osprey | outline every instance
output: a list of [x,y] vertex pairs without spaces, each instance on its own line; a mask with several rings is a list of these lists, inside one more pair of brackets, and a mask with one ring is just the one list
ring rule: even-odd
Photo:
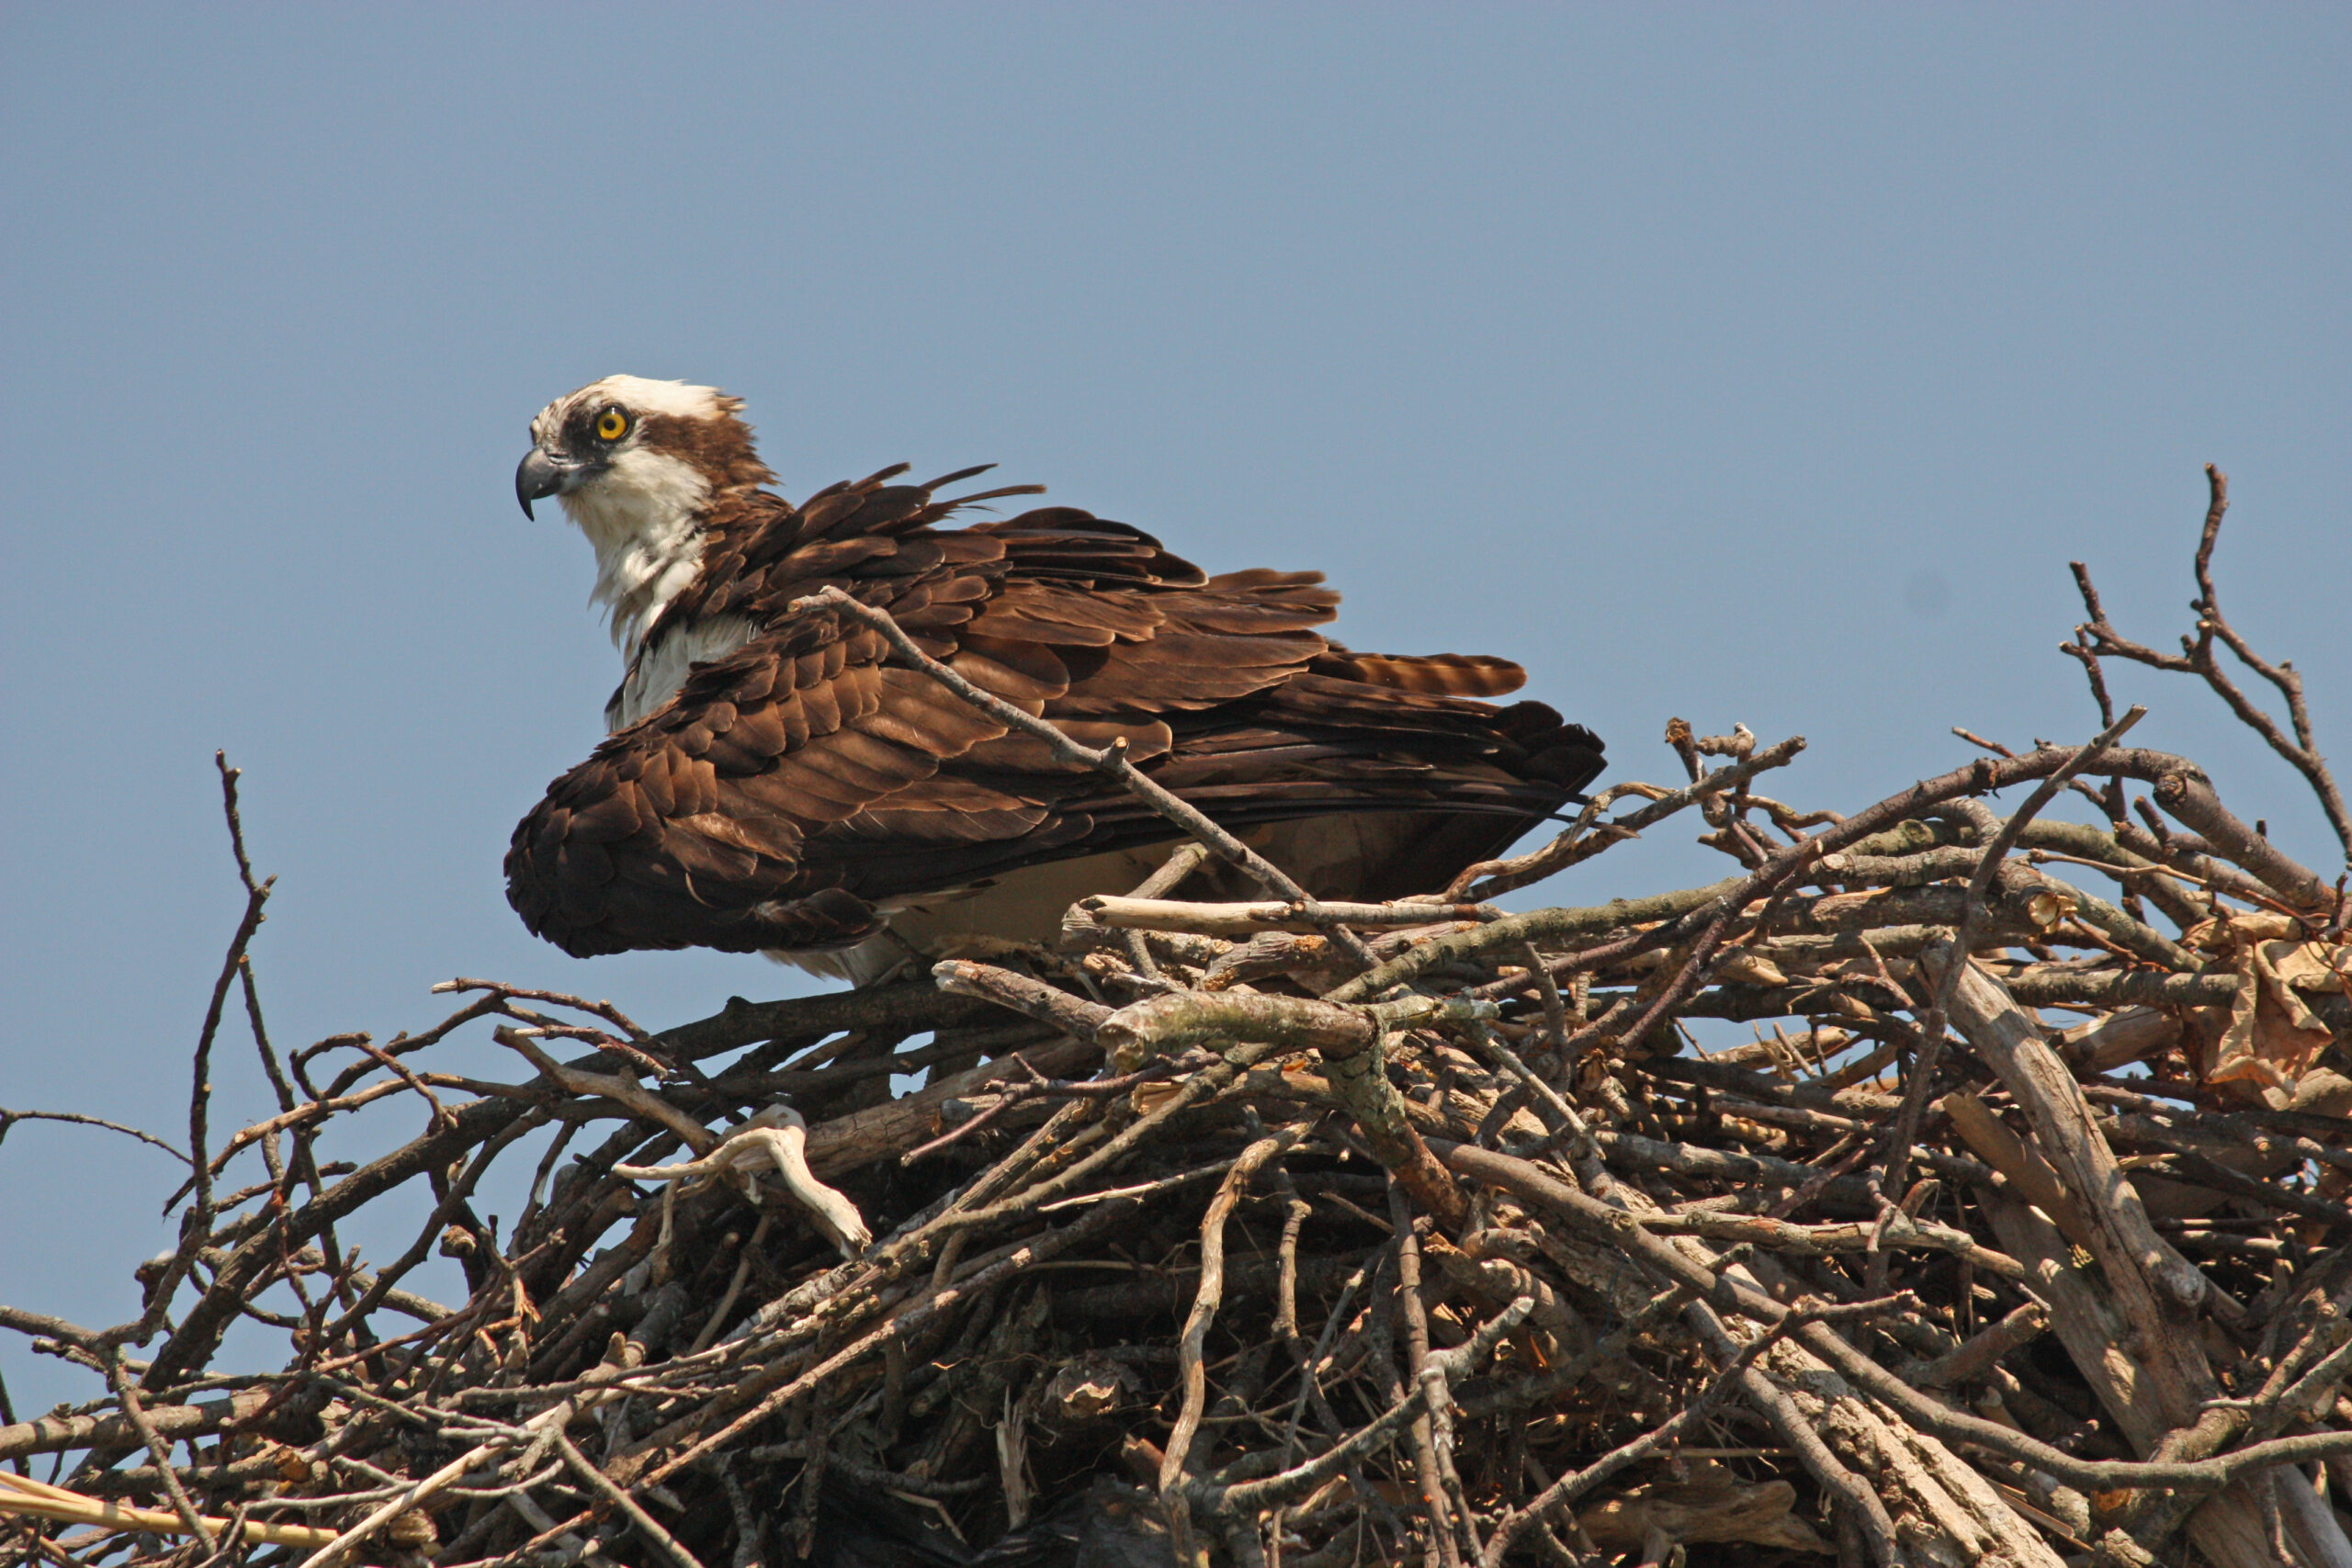
[[1520,667],[1498,658],[1353,653],[1317,632],[1339,603],[1317,573],[1251,570],[1210,577],[1136,527],[1062,506],[953,527],[975,503],[1040,491],[1035,485],[942,495],[984,468],[907,484],[904,464],[791,503],[773,491],[737,400],[707,388],[616,375],[553,401],[535,419],[515,486],[524,511],[552,495],[589,539],[625,673],[605,712],[610,735],[520,823],[505,861],[510,900],[530,930],[575,955],[695,946],[763,952],[864,985],[911,958],[979,954],[1050,938],[1072,899],[1139,883],[1178,832],[1136,798],[970,705],[893,654],[880,635],[834,611],[789,607],[830,584],[890,614],[926,654],[1092,747],[1124,737],[1138,767],[1250,841],[1318,897],[1379,899],[1435,890],[1555,810],[1600,771],[1602,743],[1543,704],[1479,702],[1521,685]]

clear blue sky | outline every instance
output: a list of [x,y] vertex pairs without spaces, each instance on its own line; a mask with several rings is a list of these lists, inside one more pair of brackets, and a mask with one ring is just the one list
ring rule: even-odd
[[[1665,718],[1813,739],[1783,794],[1849,808],[1963,758],[1955,722],[2022,744],[2096,728],[2075,671],[2051,651],[2075,618],[2064,562],[2090,559],[2124,625],[2159,641],[2181,626],[2205,460],[2235,479],[2223,581],[2247,630],[2310,671],[2320,721],[2351,764],[2352,12],[2340,7],[1905,6],[0,6],[0,476],[5,1106],[78,1109],[184,1130],[187,1054],[239,903],[218,817],[212,750],[243,765],[254,858],[282,880],[254,954],[279,1041],[430,1022],[429,983],[462,972],[607,995],[657,1026],[801,983],[756,958],[650,953],[580,964],[526,936],[504,905],[499,863],[512,822],[594,741],[616,661],[586,606],[589,552],[550,508],[527,523],[510,489],[528,416],[552,396],[613,370],[717,383],[741,394],[790,492],[905,459],[930,472],[991,459],[1069,502],[1149,527],[1208,567],[1326,568],[1349,597],[1340,633],[1360,648],[1508,653],[1544,695],[1609,738],[1618,776],[1671,776]],[[0,1299],[107,1323],[135,1309],[129,1262],[163,1246],[164,1158],[95,1133],[27,1125],[0,1147]],[[2324,846],[2316,815],[2191,689],[2122,677],[2155,710],[2140,737],[2211,758],[2228,794],[2311,855]],[[1661,845],[1608,858],[1551,896],[1578,901],[1713,872],[1699,852]],[[10,1337],[0,1359],[21,1409],[88,1389]],[[216,1126],[262,1103],[248,1047],[230,1033]],[[513,1070],[484,1037],[443,1048],[453,1068]]]

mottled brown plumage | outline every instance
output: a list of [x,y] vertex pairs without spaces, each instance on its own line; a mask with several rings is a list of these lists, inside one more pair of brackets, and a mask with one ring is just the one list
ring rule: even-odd
[[[633,417],[628,441],[680,457],[709,481],[695,513],[699,570],[635,628],[635,663],[662,658],[662,637],[741,621],[742,645],[688,670],[673,697],[618,730],[556,783],[517,829],[506,863],[511,900],[531,930],[577,955],[699,945],[737,951],[838,949],[875,937],[893,912],[1054,863],[1165,843],[1174,831],[1140,803],[1091,773],[1075,772],[891,657],[878,635],[830,613],[791,613],[792,601],[831,584],[890,613],[926,650],[979,685],[1097,745],[1121,735],[1145,771],[1236,830],[1273,825],[1271,852],[1307,820],[1376,812],[1376,861],[1315,869],[1318,895],[1379,897],[1435,889],[1464,863],[1497,852],[1599,773],[1600,742],[1539,703],[1498,707],[1475,699],[1515,690],[1522,672],[1500,659],[1352,654],[1319,633],[1339,602],[1317,574],[1249,570],[1211,578],[1136,528],[1058,506],[959,527],[958,510],[1035,487],[944,498],[940,491],[981,470],[910,485],[901,468],[822,491],[796,507],[757,486],[766,476],[732,407],[715,402],[710,418]],[[573,463],[569,412],[541,441],[538,495],[594,482],[544,477],[552,462]]]

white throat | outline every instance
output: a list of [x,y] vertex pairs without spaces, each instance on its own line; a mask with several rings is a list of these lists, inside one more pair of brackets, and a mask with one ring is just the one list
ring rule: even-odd
[[591,600],[607,608],[612,637],[627,659],[633,660],[667,604],[700,573],[703,542],[699,516],[711,491],[708,479],[693,465],[670,454],[637,449],[616,453],[603,475],[561,498],[563,508],[592,543],[599,568]]

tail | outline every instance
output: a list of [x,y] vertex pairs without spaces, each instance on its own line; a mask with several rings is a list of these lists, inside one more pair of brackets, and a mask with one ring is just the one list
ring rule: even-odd
[[1513,661],[1489,656],[1446,654],[1424,656],[1360,653],[1334,645],[1307,666],[1312,672],[1391,690],[1427,694],[1480,698],[1509,694],[1524,685],[1525,671]]

